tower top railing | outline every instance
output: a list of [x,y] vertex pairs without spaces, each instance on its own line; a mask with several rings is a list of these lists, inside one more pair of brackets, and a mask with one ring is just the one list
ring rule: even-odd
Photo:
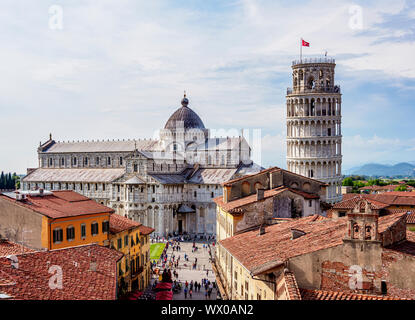
[[330,63],[334,64],[335,62],[335,58],[329,57],[320,57],[318,58],[304,58],[292,61],[292,65],[304,64],[319,63]]

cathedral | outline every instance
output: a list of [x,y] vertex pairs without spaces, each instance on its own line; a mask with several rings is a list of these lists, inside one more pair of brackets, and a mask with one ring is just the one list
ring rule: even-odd
[[28,170],[27,174],[22,180],[22,190],[42,189],[47,190],[73,190],[114,209],[116,213],[155,228],[155,234],[161,236],[172,234],[214,235],[216,230],[216,205],[212,199],[222,194],[221,183],[245,175],[259,172],[262,168],[251,160],[251,148],[243,136],[233,137],[212,137],[200,118],[189,106],[189,101],[185,95],[181,102],[182,106],[173,113],[159,134],[159,139],[122,140],[62,142],[53,140],[52,136],[38,147],[38,168]]

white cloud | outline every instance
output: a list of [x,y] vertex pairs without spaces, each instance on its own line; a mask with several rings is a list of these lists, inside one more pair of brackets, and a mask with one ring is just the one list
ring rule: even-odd
[[[0,106],[2,115],[5,119],[4,132],[15,132],[14,137],[21,142],[17,148],[6,138],[0,138],[6,155],[1,159],[0,168],[22,171],[27,167],[37,165],[35,152],[38,141],[52,132],[58,140],[148,137],[161,127],[178,106],[183,90],[187,90],[191,104],[209,128],[259,128],[272,132],[263,138],[264,159],[282,159],[284,152],[278,151],[279,132],[285,131],[285,88],[290,85],[290,61],[298,55],[300,36],[311,42],[311,48],[304,49],[304,54],[320,54],[326,49],[333,55],[350,55],[338,62],[351,82],[359,82],[360,72],[367,72],[366,79],[376,73],[376,79],[394,77],[415,77],[414,64],[407,64],[412,60],[413,44],[409,42],[395,43],[375,43],[390,30],[377,25],[382,19],[382,14],[397,14],[403,9],[403,1],[378,1],[364,7],[365,32],[358,33],[348,28],[350,2],[314,0],[298,5],[272,1],[245,0],[232,2],[223,12],[208,12],[194,6],[175,7],[173,2],[159,0],[143,1],[122,0],[116,2],[106,1],[67,2],[63,4],[64,29],[60,31],[48,29],[48,6],[27,2],[23,5],[12,1],[2,3],[0,13],[0,27],[5,31],[0,35],[1,49]],[[396,36],[405,36],[401,28],[397,28]]]

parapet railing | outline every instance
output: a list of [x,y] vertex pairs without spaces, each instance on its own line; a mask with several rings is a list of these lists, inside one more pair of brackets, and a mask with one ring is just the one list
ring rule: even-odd
[[302,87],[290,88],[292,87],[287,88],[287,95],[294,93],[341,93],[341,90],[339,85],[336,85],[332,87],[313,87],[315,88]]
[[311,63],[335,63],[335,59],[333,58],[326,57],[323,57],[319,58],[304,58],[292,61],[292,65],[302,64]]

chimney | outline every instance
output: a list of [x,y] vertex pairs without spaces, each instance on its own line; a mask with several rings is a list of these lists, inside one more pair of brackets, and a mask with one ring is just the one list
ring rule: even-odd
[[259,236],[263,235],[264,233],[265,235],[265,226],[266,225],[262,224],[259,229]]
[[89,272],[90,271],[96,271],[97,269],[97,263],[95,261],[91,261],[90,264]]
[[264,199],[264,190],[266,189],[257,189],[257,201]]

